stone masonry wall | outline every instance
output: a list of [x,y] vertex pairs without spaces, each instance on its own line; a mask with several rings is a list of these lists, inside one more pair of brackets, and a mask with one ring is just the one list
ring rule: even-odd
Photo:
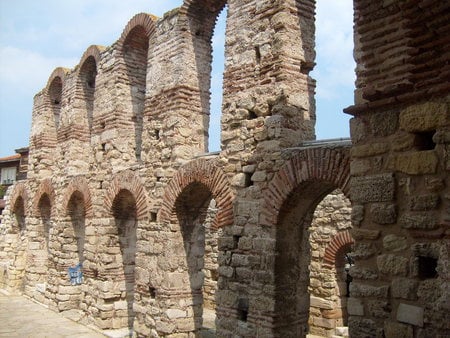
[[[6,206],[1,224],[0,285],[8,290],[22,292],[57,311],[75,313],[80,321],[105,329],[127,329],[140,337],[192,337],[209,331],[219,337],[303,337],[309,332],[329,336],[346,318],[339,277],[343,273],[340,258],[351,247],[355,265],[349,270],[353,279],[346,307],[351,337],[426,337],[450,334],[446,315],[448,307],[449,142],[448,54],[450,5],[445,1],[431,0],[379,1],[355,0],[355,58],[357,62],[355,105],[345,110],[354,116],[351,122],[351,142],[315,142],[315,81],[308,75],[314,66],[314,0],[185,0],[182,6],[158,18],[143,12],[132,17],[115,43],[108,47],[90,46],[74,69],[56,68],[45,87],[34,99],[27,180],[16,183],[6,194]],[[221,129],[221,152],[207,155],[212,32],[217,15],[226,5],[227,15],[224,84]],[[349,206],[345,204],[340,214],[327,215],[345,200],[329,194],[338,189],[351,200],[351,232],[348,222]],[[83,280],[79,286],[71,284],[66,269],[82,262]],[[215,329],[206,315],[215,309]]]

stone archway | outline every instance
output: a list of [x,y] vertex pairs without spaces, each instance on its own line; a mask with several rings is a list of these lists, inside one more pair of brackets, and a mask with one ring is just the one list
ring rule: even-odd
[[[200,334],[215,334],[215,295],[217,287],[218,273],[218,238],[223,228],[233,222],[233,195],[229,187],[229,183],[226,177],[214,160],[199,159],[183,166],[176,174],[166,189],[163,199],[164,203],[159,214],[160,221],[168,224],[171,230],[170,243],[167,247],[168,254],[179,262],[176,271],[170,268],[165,272],[169,283],[163,286],[170,298],[178,298],[172,300],[180,303],[191,304],[179,310],[190,314],[182,319],[190,325],[176,324],[178,332],[196,332]],[[183,282],[173,283],[169,282],[175,278]],[[179,251],[180,246],[185,251]]]
[[348,195],[350,173],[349,166],[349,148],[332,149],[323,147],[303,150],[293,156],[275,175],[269,185],[267,193],[264,197],[264,207],[262,213],[262,222],[267,225],[276,224],[275,293],[274,324],[274,337],[303,337],[308,331],[308,321],[310,305],[310,297],[308,289],[310,283],[309,266],[311,259],[311,254],[308,230],[312,223],[315,208],[323,198],[337,188]]

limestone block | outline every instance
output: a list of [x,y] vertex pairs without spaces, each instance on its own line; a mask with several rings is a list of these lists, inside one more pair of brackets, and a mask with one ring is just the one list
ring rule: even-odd
[[394,252],[401,251],[407,248],[408,246],[407,238],[403,236],[399,236],[392,234],[388,234],[390,235],[386,235],[383,239],[383,247],[388,251],[392,251]]
[[373,135],[382,137],[391,135],[395,133],[398,129],[399,122],[398,121],[398,114],[388,111],[390,112],[384,112],[376,113],[370,116],[370,124],[371,130]]
[[353,202],[360,203],[375,202],[392,201],[394,197],[395,187],[395,183],[393,174],[379,174],[377,175],[368,176],[362,177],[353,177],[351,181],[350,188],[350,195]]
[[127,310],[128,306],[128,305],[127,301],[123,300],[124,301],[118,301],[114,302],[114,309],[117,310]]
[[413,279],[403,278],[396,278],[392,280],[391,287],[391,293],[394,298],[399,298],[404,299],[413,300],[417,299],[417,295],[418,281]]
[[397,215],[396,208],[395,204],[387,203],[375,203],[371,205],[370,210],[370,217],[372,221],[378,224],[391,224],[396,222]]
[[439,195],[435,194],[426,194],[428,195],[411,196],[409,202],[410,210],[415,211],[423,211],[435,209],[438,207],[440,199]]
[[349,330],[349,337],[368,337],[372,338],[379,337],[383,337],[383,332],[382,328],[379,328],[375,322],[370,319],[366,319],[359,317],[350,317],[348,322]]
[[318,317],[314,317],[313,321],[314,325],[331,329],[336,327],[336,321],[335,319],[323,318]]
[[408,325],[402,324],[397,322],[389,321],[385,321],[384,328],[385,337],[388,338],[413,338],[413,327]]
[[364,306],[362,300],[353,297],[349,297],[347,301],[347,311],[349,315],[359,316],[363,316],[364,314]]
[[353,227],[354,226],[355,226],[359,227],[361,223],[364,218],[364,206],[362,205],[354,205],[352,208],[351,219]]
[[218,271],[220,276],[228,277],[229,278],[233,277],[234,273],[234,269],[230,266],[219,266],[219,267]]
[[354,228],[354,229],[351,230],[352,237],[356,240],[360,240],[365,239],[373,240],[377,239],[380,235],[381,232],[378,230],[371,230]]
[[397,310],[397,314],[396,319],[400,322],[411,324],[416,326],[423,327],[423,323],[424,309],[421,307],[416,306],[402,303],[400,303]]
[[398,276],[406,276],[408,272],[409,262],[407,258],[390,254],[384,254],[377,257],[377,264],[379,271],[385,274],[390,274]]
[[350,295],[352,295],[352,297],[366,297],[383,298],[387,298],[389,289],[389,286],[385,285],[381,286],[375,286],[353,282],[353,283],[350,284]]
[[267,179],[267,175],[265,171],[256,171],[251,177],[251,181],[256,182],[263,182]]
[[368,242],[358,242],[354,244],[352,253],[351,254],[353,258],[358,259],[366,259],[371,257],[376,254],[379,250],[375,243],[371,242],[367,243]]
[[356,146],[352,147],[351,152],[351,156],[354,157],[371,157],[377,155],[379,155],[385,153],[389,150],[389,143],[371,143],[371,144]]
[[328,309],[330,310],[334,308],[334,304],[332,301],[317,297],[313,296],[311,296],[310,299],[310,306],[313,307],[324,309]]
[[390,316],[391,308],[390,304],[387,301],[383,300],[367,300],[367,307],[366,305],[367,312],[370,316],[378,318],[386,318]]
[[431,230],[436,229],[439,225],[437,222],[438,217],[436,217],[436,214],[432,212],[408,212],[410,213],[405,213],[401,216],[399,220],[399,224],[404,228],[408,229]]
[[187,315],[186,311],[178,309],[171,308],[173,309],[167,309],[165,312],[169,319],[185,318]]
[[355,278],[359,279],[368,280],[374,280],[378,278],[378,274],[376,270],[374,269],[362,267],[363,266],[357,266],[355,265],[351,267],[350,271],[350,275]]
[[418,132],[434,130],[449,123],[450,109],[448,103],[428,102],[422,104],[414,105],[407,108],[400,113],[400,128],[410,132]]
[[388,157],[386,167],[390,170],[398,171],[409,174],[414,175],[428,174],[432,174],[436,173],[439,160],[435,151],[433,149],[428,151],[420,151],[396,154],[393,154]]

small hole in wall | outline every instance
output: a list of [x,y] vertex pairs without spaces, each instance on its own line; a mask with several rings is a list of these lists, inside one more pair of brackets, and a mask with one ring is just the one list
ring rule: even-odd
[[154,299],[156,298],[156,290],[155,288],[150,286],[149,289],[149,293],[151,298]]
[[258,117],[254,111],[249,111],[249,114],[248,119],[251,120],[256,119]]
[[436,269],[437,267],[437,259],[431,257],[419,256],[418,259],[418,275],[421,280],[428,279],[436,278],[438,274]]
[[251,179],[252,173],[245,173],[245,187],[249,187],[253,185],[253,181]]
[[435,131],[430,131],[426,132],[422,132],[414,133],[415,137],[414,138],[414,148],[419,151],[423,151],[436,149],[435,148],[436,144],[434,143],[433,138]]
[[56,99],[55,99],[53,103],[56,105],[59,105],[60,103],[60,101]]
[[259,64],[261,60],[260,46],[259,48],[259,46],[255,46],[255,48],[256,62]]
[[156,140],[159,140],[160,138],[160,130],[156,129],[158,130],[155,130],[155,136]]
[[247,322],[248,316],[248,300],[243,298],[241,298],[240,300],[239,298],[238,309],[238,318],[240,321]]
[[156,222],[157,220],[157,213],[155,212],[151,212],[150,215],[150,219],[152,222]]
[[104,121],[100,123],[100,125],[101,129],[105,129],[106,125],[106,124]]
[[238,248],[238,244],[241,236],[235,235],[233,237],[233,248],[236,248],[234,249]]
[[104,143],[100,146],[102,147],[102,151],[106,151],[106,143]]

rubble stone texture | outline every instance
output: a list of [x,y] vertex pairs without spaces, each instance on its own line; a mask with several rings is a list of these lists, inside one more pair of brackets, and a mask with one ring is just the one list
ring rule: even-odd
[[[59,312],[77,312],[80,321],[104,329],[130,329],[139,337],[194,337],[212,330],[217,337],[304,337],[307,333],[332,336],[337,326],[348,325],[350,337],[430,337],[450,335],[449,312],[450,138],[450,47],[450,2],[435,0],[374,1],[354,0],[354,22],[356,73],[355,104],[345,110],[353,116],[350,124],[352,144],[302,143],[315,139],[315,81],[308,75],[314,66],[314,0],[231,0],[227,1],[185,0],[183,5],[159,18],[141,13],[131,19],[116,42],[108,47],[90,46],[74,69],[57,68],[50,76],[46,87],[34,97],[28,175],[8,190],[1,224],[0,288],[23,293]],[[221,125],[221,152],[207,155],[211,61],[211,39],[216,16],[227,5],[226,54]],[[349,251],[356,264],[349,269],[353,278],[347,298],[341,255]],[[83,282],[72,286],[66,269],[82,262]],[[206,314],[216,312],[215,326]]]

